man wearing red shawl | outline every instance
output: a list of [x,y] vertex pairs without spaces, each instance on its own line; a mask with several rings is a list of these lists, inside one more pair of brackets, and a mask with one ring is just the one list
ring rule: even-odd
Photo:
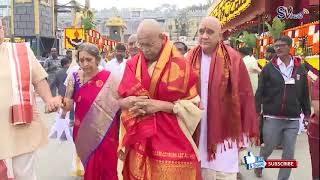
[[213,17],[205,17],[201,22],[198,30],[199,36],[199,45],[194,48],[188,53],[187,57],[193,69],[199,77],[198,86],[198,90],[201,94],[201,104],[203,105],[205,112],[202,116],[201,122],[194,136],[195,140],[199,147],[202,172],[202,179],[236,179],[237,172],[239,172],[238,159],[238,150],[252,140],[257,139],[259,134],[257,117],[255,112],[254,97],[248,73],[240,55],[232,48],[224,44],[221,40],[221,26],[219,20]]
[[196,90],[196,85],[197,79],[190,66],[164,34],[162,28],[159,23],[151,19],[147,19],[140,24],[137,31],[137,42],[141,51],[131,59],[127,61],[123,77],[118,89],[119,94],[123,99],[119,101],[122,108],[120,131],[120,149],[125,152],[123,157],[124,163],[122,172],[124,180],[186,180],[197,180],[201,179],[199,160],[197,156],[197,149],[192,139],[192,135],[201,117],[201,110],[197,107],[200,100]]

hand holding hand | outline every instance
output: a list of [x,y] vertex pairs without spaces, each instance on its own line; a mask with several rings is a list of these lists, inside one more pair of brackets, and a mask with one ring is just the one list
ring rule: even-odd
[[128,97],[127,97],[123,99],[120,100],[120,107],[123,109],[128,109],[132,108],[135,104],[136,102],[141,101],[145,99],[149,99],[148,98],[147,96],[130,96]]
[[151,99],[141,99],[143,100],[139,100],[133,105],[135,106],[129,109],[132,112],[136,112],[140,110],[142,110],[146,113],[142,115],[148,114],[152,114],[158,112],[163,112],[172,113],[173,109],[173,103],[159,100]]
[[142,112],[142,110],[145,114],[142,115],[155,113],[161,110],[160,106],[161,108],[161,101],[156,100],[152,99],[141,99],[143,100],[138,100],[134,105],[133,107],[129,109],[129,111],[134,112]]
[[60,96],[55,96],[57,97],[53,97],[46,102],[45,108],[45,112],[48,113],[56,112],[59,108],[63,106],[62,101],[62,97]]

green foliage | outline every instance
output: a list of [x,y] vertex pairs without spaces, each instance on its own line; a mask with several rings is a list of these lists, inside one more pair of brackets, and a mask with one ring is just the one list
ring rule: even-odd
[[230,43],[232,47],[236,47],[237,43],[239,40],[237,37],[233,36],[232,35],[229,39]]
[[236,46],[237,48],[237,43],[240,42],[240,39],[238,38],[240,34],[239,31],[238,33],[234,35],[229,37],[230,45],[235,48]]
[[244,31],[242,36],[238,39],[242,42],[245,43],[246,46],[251,48],[255,48],[256,46],[256,36],[254,34],[250,33],[249,33],[246,31]]
[[84,29],[85,31],[86,29],[86,31],[94,28],[95,27],[94,20],[95,19],[94,16],[93,12],[90,10],[85,10],[84,14],[83,12],[84,15],[82,19],[81,23]]
[[279,38],[282,31],[285,30],[286,25],[285,22],[281,21],[279,18],[275,17],[272,22],[272,25],[271,25],[267,22],[265,23],[271,36],[272,36],[274,40],[275,39]]
[[96,26],[92,23],[94,22],[91,22],[89,18],[85,17],[82,19],[82,25],[84,29],[85,31],[86,29],[86,31],[94,28]]

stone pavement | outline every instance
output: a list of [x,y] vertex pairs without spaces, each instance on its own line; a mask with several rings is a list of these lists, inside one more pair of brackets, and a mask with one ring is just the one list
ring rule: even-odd
[[[79,180],[82,178],[72,177],[70,176],[72,164],[73,155],[74,151],[74,147],[72,142],[61,142],[57,140],[49,140],[49,144],[38,151],[37,156],[38,161],[37,166],[38,180]],[[292,170],[290,180],[312,180],[311,171],[311,165],[307,137],[306,133],[302,133],[304,134],[299,135],[297,139],[296,149],[295,156],[298,163],[298,168]],[[244,166],[240,168],[244,180],[276,180],[279,169],[264,169],[262,178],[256,178],[254,175],[253,170],[246,170]],[[50,129],[54,121],[54,114],[44,114],[43,118],[46,123],[48,128]],[[280,150],[275,150],[271,156],[271,158],[276,159],[280,159],[282,151]],[[253,151],[255,155],[258,155],[259,148],[254,148]],[[43,107],[39,109],[43,112]]]

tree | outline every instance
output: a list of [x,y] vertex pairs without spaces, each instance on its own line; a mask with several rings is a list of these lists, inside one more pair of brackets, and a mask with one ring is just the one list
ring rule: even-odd
[[95,27],[94,20],[94,15],[92,11],[90,10],[85,10],[84,14],[83,12],[83,17],[81,23],[85,31],[92,29]]
[[267,22],[265,23],[267,27],[269,32],[271,35],[273,39],[275,39],[279,38],[282,31],[285,30],[285,26],[286,26],[284,22],[282,21],[277,17],[275,17],[272,22],[272,25],[271,25]]
[[178,39],[179,37],[180,36],[187,36],[188,27],[187,24],[188,20],[187,19],[187,11],[185,10],[181,10],[178,14],[176,21],[176,28],[178,32],[177,31],[178,35]]
[[242,36],[238,39],[242,42],[245,43],[246,46],[252,48],[256,48],[256,39],[257,39],[255,35],[251,33],[249,33],[246,31],[244,31]]
[[236,48],[237,44],[237,43],[239,40],[236,36],[232,36],[230,37],[229,38],[229,39],[231,47]]
[[238,44],[238,42],[242,42],[241,41],[239,37],[241,34],[241,32],[239,32],[234,35],[229,37],[230,45],[234,48],[236,48]]

